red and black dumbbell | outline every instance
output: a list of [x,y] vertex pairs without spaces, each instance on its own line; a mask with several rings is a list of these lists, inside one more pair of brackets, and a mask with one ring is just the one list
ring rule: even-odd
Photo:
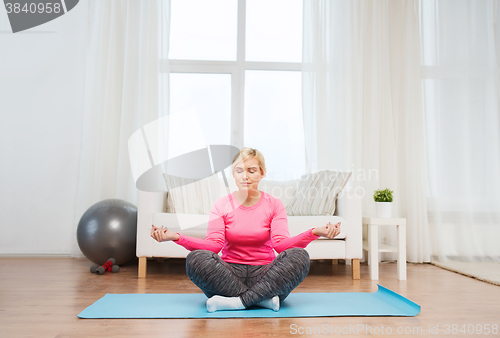
[[111,272],[116,273],[114,272],[119,272],[120,267],[118,265],[114,265],[115,261],[115,259],[114,258],[110,258],[107,262],[102,265],[103,266],[94,265],[90,267],[90,272],[92,273],[96,273],[100,275],[104,274],[104,272]]

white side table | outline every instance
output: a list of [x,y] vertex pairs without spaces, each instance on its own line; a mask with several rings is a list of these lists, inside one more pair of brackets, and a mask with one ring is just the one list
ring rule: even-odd
[[[399,280],[406,280],[406,218],[388,218],[366,217],[362,217],[362,224],[368,226],[368,240],[363,242],[363,250],[368,251],[368,262],[370,266],[370,280],[379,280],[379,275],[378,252],[398,252],[397,265],[397,275]],[[386,225],[397,226],[398,239],[398,243],[397,247],[381,244],[379,246],[378,237],[378,227],[381,225]]]

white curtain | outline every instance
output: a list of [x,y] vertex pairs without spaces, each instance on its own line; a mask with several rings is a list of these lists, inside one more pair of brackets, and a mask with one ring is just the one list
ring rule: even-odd
[[[422,105],[418,0],[364,0],[344,1],[314,0],[304,1],[303,80],[303,109],[308,170],[312,172],[323,169],[349,170],[354,173],[349,184],[359,196],[363,196],[363,216],[375,215],[373,194],[376,189],[387,187],[394,191],[393,216],[407,218],[407,261],[412,262],[430,262],[430,248],[426,207],[424,138]],[[396,228],[386,228],[380,230],[381,243],[397,246]],[[392,260],[396,259],[395,253],[385,253],[380,258]]]
[[422,0],[420,6],[420,18],[422,42],[423,78],[428,178],[428,199],[429,225],[432,244],[432,259],[442,261],[450,260],[471,261],[500,261],[500,147],[500,2],[493,0],[478,1],[470,0]]
[[[148,123],[156,120],[167,113],[168,73],[168,62],[161,63],[161,59],[166,59],[168,54],[170,4],[169,0],[155,0],[147,1],[125,0],[110,1],[90,0],[88,4],[89,8],[89,18],[86,57],[86,79],[84,117],[82,129],[83,142],[82,142],[75,223],[75,235],[78,221],[85,211],[93,204],[104,199],[113,198],[122,199],[137,205],[137,191],[131,169],[128,152],[128,139],[134,132]],[[73,244],[73,256],[82,256],[74,235]]]

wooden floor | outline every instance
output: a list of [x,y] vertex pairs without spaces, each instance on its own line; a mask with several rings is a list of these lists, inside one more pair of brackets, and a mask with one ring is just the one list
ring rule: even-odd
[[[294,292],[373,292],[377,290],[377,282],[421,305],[421,313],[415,317],[331,317],[309,318],[253,319],[106,319],[94,320],[77,318],[77,314],[107,293],[195,293],[202,292],[186,277],[183,259],[167,260],[161,264],[154,261],[148,261],[148,278],[137,279],[137,264],[124,265],[119,273],[99,276],[89,272],[90,263],[87,259],[3,258],[0,262],[0,337],[216,337],[311,336],[304,334],[292,334],[295,330],[328,330],[319,336],[347,336],[351,337],[382,336],[390,329],[394,336],[402,337],[429,336],[429,328],[436,330],[434,336],[448,336],[483,337],[500,335],[468,334],[445,334],[446,324],[451,331],[456,324],[459,331],[463,325],[471,333],[488,323],[491,330],[493,324],[500,325],[500,287],[457,274],[428,264],[408,264],[408,281],[396,280],[396,263],[380,264],[380,281],[371,281],[368,276],[368,265],[361,263],[361,280],[351,280],[350,265],[333,265],[328,261],[312,261],[310,272],[304,281]],[[402,330],[403,334],[397,334],[398,327]]]

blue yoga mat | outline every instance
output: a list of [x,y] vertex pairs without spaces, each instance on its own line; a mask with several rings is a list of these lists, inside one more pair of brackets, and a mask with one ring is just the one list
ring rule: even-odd
[[241,311],[218,311],[211,313],[207,312],[206,307],[207,297],[203,294],[107,294],[79,314],[78,318],[232,318],[258,318],[311,317],[350,316],[416,316],[420,311],[420,306],[406,298],[378,284],[378,290],[372,293],[358,292],[324,293],[292,293],[281,303],[279,312],[255,306]]

